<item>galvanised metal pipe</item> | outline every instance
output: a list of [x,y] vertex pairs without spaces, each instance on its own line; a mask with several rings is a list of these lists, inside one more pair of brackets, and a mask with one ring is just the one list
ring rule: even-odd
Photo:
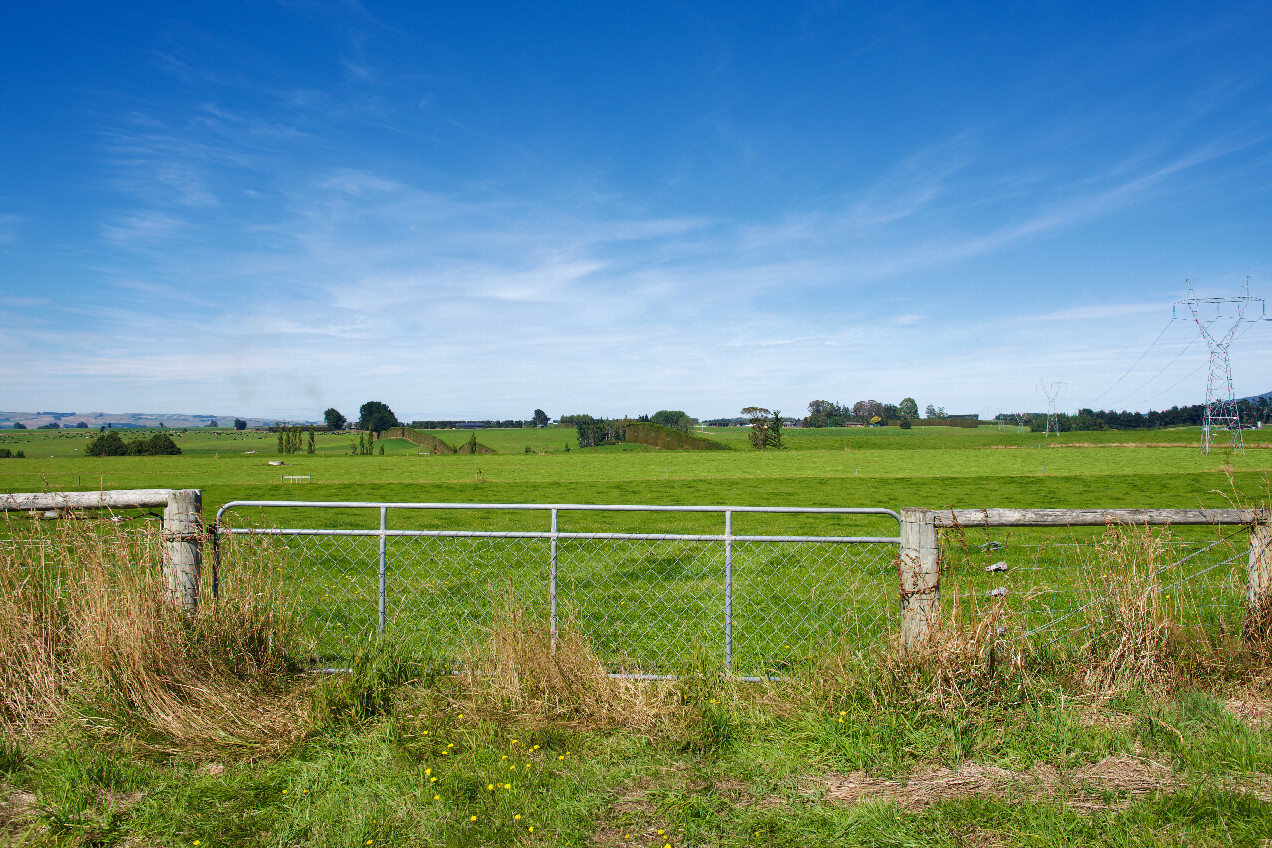
[[383,505],[380,509],[379,566],[378,626],[378,635],[383,638],[385,626],[386,580],[387,511]]
[[550,650],[555,652],[558,630],[557,605],[558,528],[558,512],[555,508],[551,511],[550,554]]
[[724,541],[725,559],[725,669],[727,674],[731,672],[733,648],[732,615],[732,598],[733,594],[732,571],[732,511],[725,511],[725,537]]

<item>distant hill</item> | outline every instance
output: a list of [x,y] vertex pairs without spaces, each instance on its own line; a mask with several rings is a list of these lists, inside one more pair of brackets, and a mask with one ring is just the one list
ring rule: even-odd
[[[120,428],[158,428],[161,424],[167,428],[196,428],[208,426],[211,421],[222,427],[231,427],[236,417],[245,419],[250,427],[266,426],[277,423],[277,419],[229,415],[170,413],[42,412],[12,411],[0,411],[0,429],[12,428],[16,422],[20,422],[30,430],[52,423],[58,423],[64,428],[74,428],[81,420],[91,429],[97,429],[105,425]],[[292,422],[306,424],[322,422]]]

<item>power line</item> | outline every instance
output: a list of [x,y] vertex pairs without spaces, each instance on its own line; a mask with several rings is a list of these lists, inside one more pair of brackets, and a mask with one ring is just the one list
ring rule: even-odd
[[1157,343],[1174,322],[1173,317],[1165,325],[1153,341],[1140,355],[1130,367],[1112,384],[1091,401],[1092,405],[1110,391],[1124,379],[1138,365]]
[[1194,337],[1176,356],[1153,376],[1146,381],[1137,388],[1112,404],[1111,408],[1115,410],[1120,404],[1136,395],[1159,377],[1179,360],[1192,346],[1196,341],[1198,337]]
[[1157,398],[1168,393],[1181,384],[1198,374],[1202,369],[1206,367],[1206,364],[1200,365],[1187,375],[1168,388],[1153,396],[1144,400],[1143,403],[1148,403]]

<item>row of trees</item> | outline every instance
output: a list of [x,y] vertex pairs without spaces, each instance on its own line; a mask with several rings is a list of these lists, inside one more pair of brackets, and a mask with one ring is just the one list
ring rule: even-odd
[[[378,401],[364,403],[360,409],[355,428],[379,434],[386,430],[403,425],[388,405]],[[541,409],[535,409],[531,420],[486,420],[479,422],[488,427],[503,428],[546,427],[550,422],[550,417]],[[417,429],[447,429],[471,422],[466,420],[448,419],[446,420],[413,420],[408,426]],[[349,422],[336,408],[328,408],[324,413],[324,421],[328,429],[335,431],[345,429]]]
[[182,451],[167,433],[156,433],[150,436],[133,439],[126,442],[115,430],[109,430],[91,439],[86,451],[87,456],[137,456],[180,455]]
[[[281,454],[298,454],[302,452],[305,430],[298,426],[280,426],[277,430],[277,452]],[[315,441],[316,433],[315,428],[312,424],[307,428],[308,441],[305,453],[312,455],[316,453],[316,445]]]
[[[882,403],[874,399],[858,401],[850,406],[824,400],[814,400],[808,404],[808,414],[801,423],[806,427],[838,427],[850,424],[867,424],[895,420],[905,421],[920,418],[917,403],[913,398],[905,397],[897,404]],[[934,419],[948,417],[943,409],[928,405],[925,416]]]
[[624,420],[616,420],[596,419],[589,415],[575,415],[571,417],[575,426],[580,448],[595,447],[612,444],[618,444],[626,441],[626,424]]
[[[1205,404],[1174,406],[1164,410],[1151,410],[1146,413],[1082,408],[1075,414],[1057,413],[1057,424],[1061,432],[1084,431],[1150,429],[1177,426],[1201,426],[1204,422]],[[1272,399],[1264,397],[1237,400],[1239,417],[1244,425],[1272,422]],[[1028,426],[1033,432],[1046,432],[1047,414],[1042,412],[1013,413],[996,415],[995,420]]]

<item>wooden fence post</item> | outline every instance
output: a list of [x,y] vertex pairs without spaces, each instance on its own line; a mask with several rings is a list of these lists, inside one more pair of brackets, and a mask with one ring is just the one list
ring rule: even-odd
[[164,510],[162,522],[162,568],[169,596],[176,603],[187,613],[193,613],[197,608],[201,569],[202,507],[200,490],[187,489],[172,491]]
[[918,647],[930,636],[938,623],[940,612],[939,581],[939,551],[935,517],[929,509],[902,508],[901,547],[899,567],[902,645],[906,648]]
[[1272,634],[1272,523],[1266,515],[1260,515],[1250,528],[1250,546],[1242,632],[1243,638],[1247,640],[1265,640]]

